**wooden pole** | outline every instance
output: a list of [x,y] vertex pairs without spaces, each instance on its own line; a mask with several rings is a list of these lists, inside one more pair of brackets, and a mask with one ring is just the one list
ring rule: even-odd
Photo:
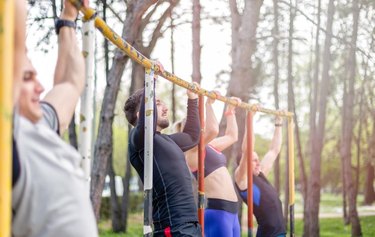
[[1,0],[0,3],[0,70],[0,139],[0,219],[0,237],[6,237],[11,236],[11,197],[12,189],[11,185],[12,173],[12,130],[13,86],[14,38],[14,19],[15,2],[8,0]]
[[204,153],[205,149],[204,132],[205,125],[204,114],[204,98],[201,94],[199,97],[199,112],[201,131],[200,139],[198,147],[199,152],[198,153],[198,213],[199,223],[201,224],[202,232],[202,236],[204,236],[204,201],[205,197],[204,188],[204,158],[205,160]]
[[290,237],[294,237],[294,211],[295,195],[295,191],[294,162],[294,126],[293,117],[289,117],[288,120],[288,149],[289,171],[288,175],[289,183],[289,201],[290,221]]
[[247,192],[248,192],[247,196],[248,214],[248,236],[250,237],[254,235],[252,233],[253,229],[253,173],[252,166],[253,150],[254,148],[252,144],[253,144],[253,114],[250,110],[247,114],[247,167]]

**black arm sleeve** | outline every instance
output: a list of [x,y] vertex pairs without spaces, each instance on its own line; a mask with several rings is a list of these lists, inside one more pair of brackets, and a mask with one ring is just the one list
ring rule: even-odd
[[[139,111],[139,115],[136,127],[135,126],[134,131],[132,134],[131,142],[134,144],[136,149],[138,150],[143,148],[144,146],[145,125],[145,90],[144,90],[141,102],[140,110]],[[154,105],[153,114],[153,133],[154,135],[156,130],[157,116],[157,110],[155,98],[154,94],[152,97]],[[155,90],[155,84],[154,82],[153,89],[153,93]],[[151,98],[151,96],[148,97]]]
[[198,106],[198,99],[189,99],[188,101],[187,114],[187,118],[186,123],[184,129],[182,133],[177,133],[170,135],[170,136],[180,148],[184,151],[186,151],[194,147],[198,144],[200,136],[200,124]]

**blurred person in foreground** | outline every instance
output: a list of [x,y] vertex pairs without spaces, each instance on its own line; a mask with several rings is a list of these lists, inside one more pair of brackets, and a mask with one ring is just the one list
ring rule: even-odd
[[58,35],[58,58],[55,71],[53,88],[47,93],[44,99],[40,101],[40,96],[44,89],[37,78],[37,73],[31,62],[26,56],[26,51],[24,50],[25,64],[22,69],[23,75],[20,91],[20,96],[17,102],[14,118],[14,125],[13,134],[17,152],[13,157],[14,164],[13,169],[14,174],[13,181],[12,204],[13,215],[12,222],[12,237],[19,237],[49,236],[58,237],[98,237],[97,227],[89,196],[88,184],[80,167],[81,157],[77,151],[60,138],[60,134],[66,129],[72,117],[77,102],[84,87],[84,62],[82,54],[77,45],[75,23],[78,13],[77,9],[67,0],[65,0],[63,9],[60,17],[56,23],[56,31]]

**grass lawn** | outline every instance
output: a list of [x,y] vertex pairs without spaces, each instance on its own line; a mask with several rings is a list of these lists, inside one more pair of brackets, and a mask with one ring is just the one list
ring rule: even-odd
[[128,230],[126,234],[124,233],[120,233],[120,234],[112,232],[111,224],[111,220],[105,221],[101,221],[99,224],[99,236],[102,237],[118,237],[122,236],[131,237],[136,237],[143,236],[143,213],[139,213],[135,214],[131,214],[128,219]]
[[[324,194],[321,196],[320,213],[327,213],[338,217],[332,218],[320,218],[320,237],[350,237],[350,226],[344,226],[342,217],[341,219],[342,203],[341,196],[330,194]],[[100,237],[137,237],[142,236],[143,224],[143,213],[139,213],[135,214],[131,214],[129,218],[129,224],[128,233],[114,234],[111,230],[111,225],[110,221],[102,221],[99,225]],[[362,230],[364,237],[371,237],[375,236],[375,222],[374,207],[371,210],[371,216],[364,216],[360,217]],[[295,211],[296,215],[295,226],[295,237],[302,236],[303,223],[302,214],[302,201],[300,195],[297,193],[296,198]],[[359,195],[358,202],[358,209],[359,213],[366,213],[366,210],[362,210],[362,206],[360,204],[363,198]],[[246,236],[246,228],[243,229],[244,233],[242,236]],[[246,208],[244,208],[244,214],[246,217]],[[282,196],[280,200],[284,200]]]
[[[351,237],[351,230],[350,226],[344,226],[342,218],[321,218],[320,221],[320,237]],[[375,236],[375,216],[366,216],[360,217],[361,225],[362,229],[363,237],[371,237]],[[301,219],[296,219],[296,236],[302,236],[303,223]]]
[[[344,226],[343,223],[342,218],[324,218],[320,220],[320,237],[350,237],[350,226]],[[137,237],[142,236],[142,224],[140,219],[142,219],[141,214],[136,214],[130,216],[129,223],[129,229],[127,234],[123,233],[119,234],[113,233],[109,230],[111,229],[109,221],[105,222],[101,222],[99,226],[100,228],[100,237]],[[375,216],[360,217],[362,227],[363,237],[371,237],[375,236]],[[297,219],[296,224],[295,237],[302,236],[302,232],[303,224],[302,219]],[[246,233],[241,236],[245,237]]]

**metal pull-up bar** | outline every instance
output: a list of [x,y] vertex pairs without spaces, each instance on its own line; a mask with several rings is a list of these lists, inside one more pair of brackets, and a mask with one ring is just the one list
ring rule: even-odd
[[285,117],[293,117],[293,113],[289,112],[280,111],[259,107],[243,102],[238,104],[236,100],[224,96],[218,95],[211,91],[206,90],[202,88],[198,88],[192,83],[188,82],[165,70],[162,73],[158,65],[154,64],[153,61],[144,56],[131,45],[124,39],[119,35],[112,30],[104,21],[104,20],[98,17],[94,9],[86,7],[83,7],[82,3],[78,0],[70,0],[84,15],[84,19],[94,19],[95,26],[104,36],[106,38],[116,45],[120,49],[133,60],[140,64],[146,68],[153,68],[155,73],[176,84],[187,89],[190,89],[198,94],[206,96],[244,109],[252,111],[256,111]]
[[[292,223],[292,219],[294,212],[294,153],[293,132],[293,113],[289,112],[272,110],[253,105],[243,102],[239,103],[235,100],[224,96],[218,95],[211,91],[206,90],[186,81],[167,71],[161,71],[158,65],[143,55],[133,47],[124,39],[112,30],[96,13],[92,8],[84,7],[79,0],[70,0],[84,15],[85,20],[93,19],[95,23],[95,27],[100,30],[103,35],[120,49],[134,61],[140,64],[147,69],[151,69],[155,71],[155,73],[176,84],[187,89],[191,90],[200,95],[206,96],[247,110],[255,112],[256,111],[268,114],[286,117],[288,118],[289,156],[289,177],[290,193],[289,204],[291,212],[291,236],[294,236],[294,224]],[[247,235],[251,236],[252,227],[252,208],[249,208],[251,212],[248,216],[251,216],[248,224],[250,229]],[[250,120],[252,128],[252,115],[248,115],[248,124]],[[201,191],[200,198],[204,196],[203,189],[203,185]],[[248,173],[251,166],[251,162],[248,162]],[[251,159],[250,148],[249,150],[248,159]],[[148,233],[149,229],[147,226],[147,230],[143,233]],[[252,202],[247,204],[252,207]],[[252,181],[252,175],[248,178]]]

